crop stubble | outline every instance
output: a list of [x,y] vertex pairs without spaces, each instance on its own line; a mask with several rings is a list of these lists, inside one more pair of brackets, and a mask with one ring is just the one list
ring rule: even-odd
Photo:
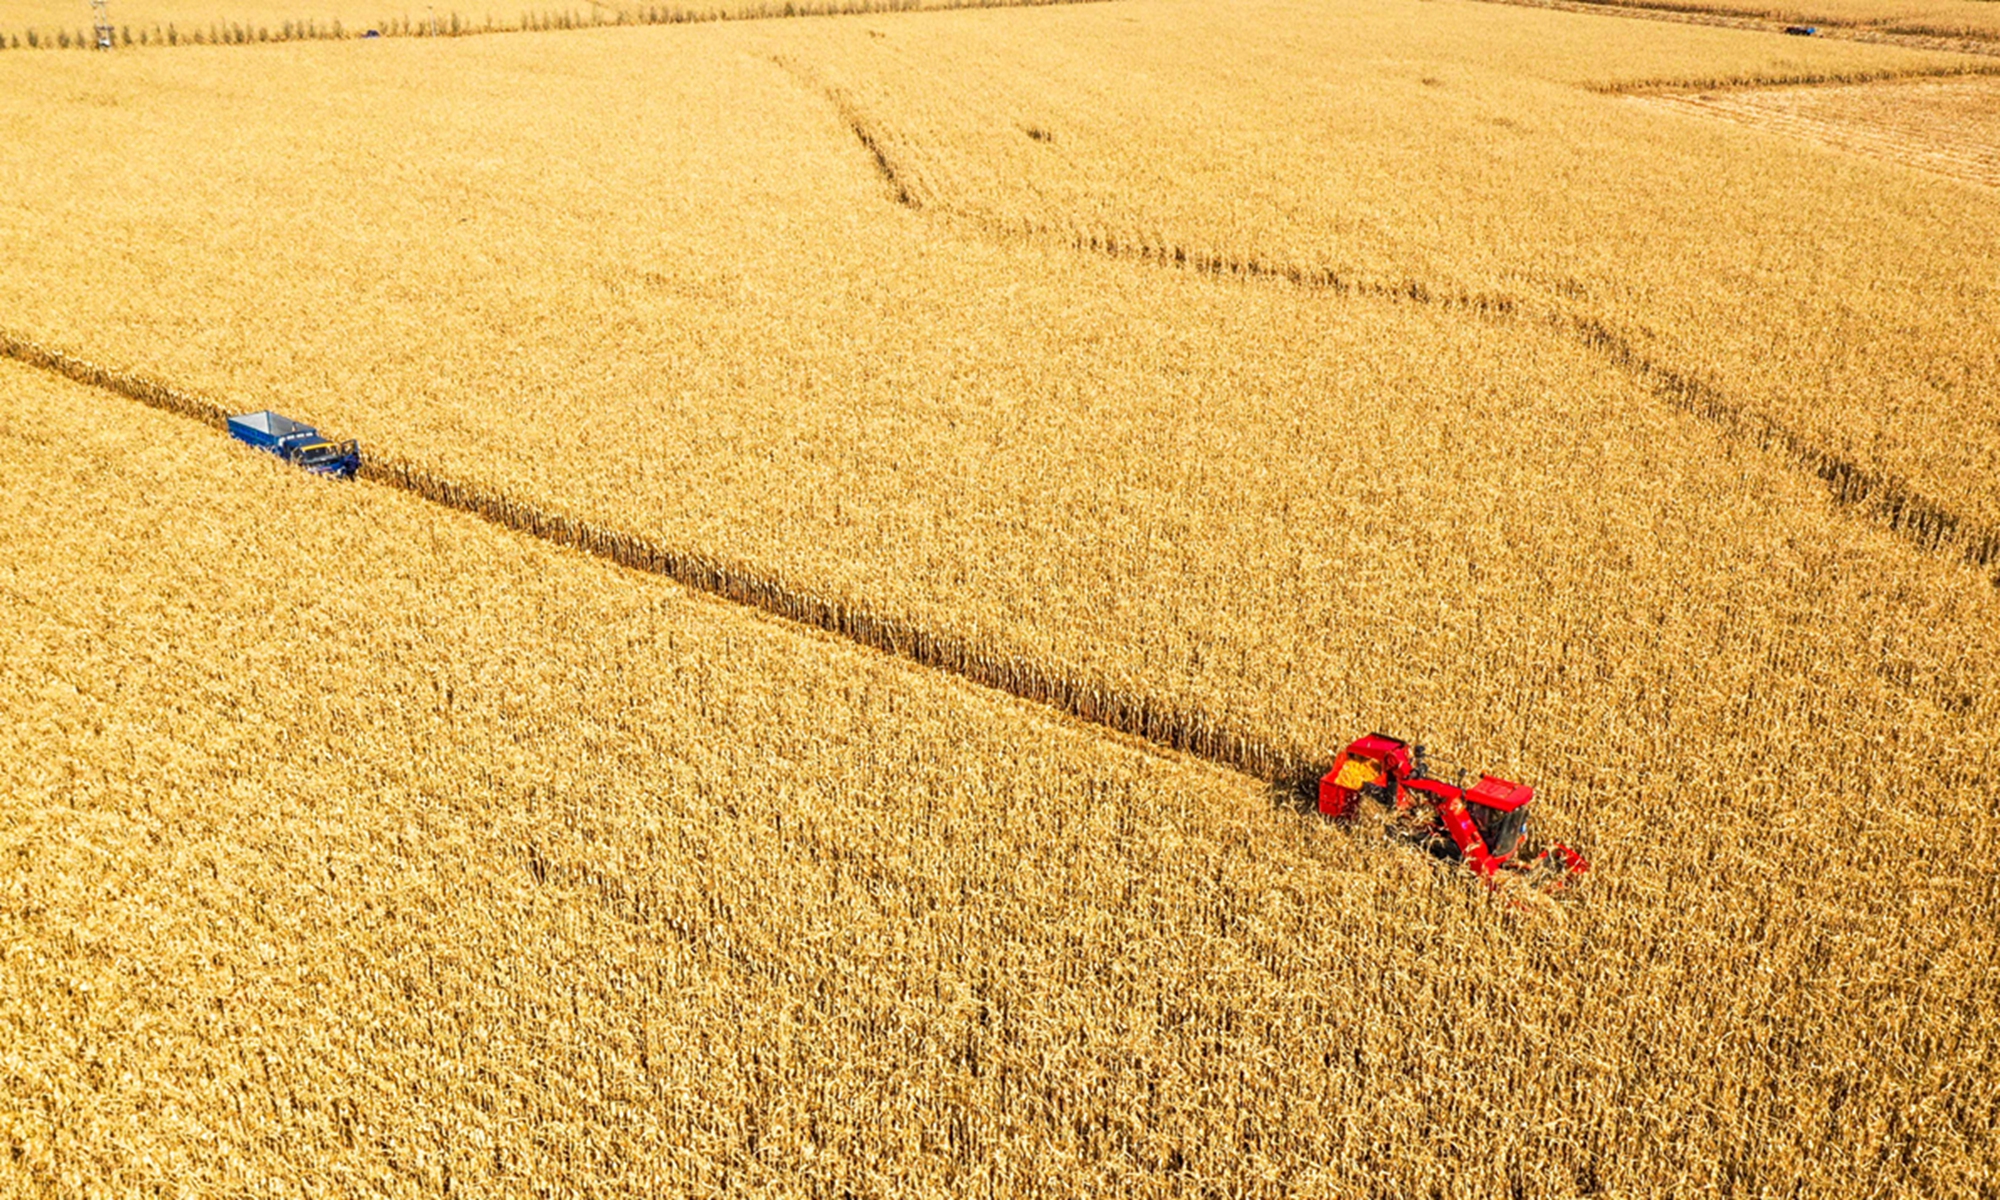
[[1639,102],[1683,109],[1771,131],[1807,138],[1854,153],[1877,156],[1989,188],[2000,188],[2000,81],[1989,76],[1941,80],[1909,80],[1863,84],[1662,94],[1642,96]]

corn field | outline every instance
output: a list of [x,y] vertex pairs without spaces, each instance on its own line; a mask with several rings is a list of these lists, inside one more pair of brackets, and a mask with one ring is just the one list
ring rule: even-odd
[[1493,0],[1500,3],[1519,4],[1577,12],[1775,31],[1796,27],[1812,29],[1812,35],[1991,54],[2000,40],[2000,24],[1982,0],[1821,0],[1810,5],[1766,4],[1751,0]]
[[1893,89],[1872,84],[1844,87],[1733,90],[1720,95],[1668,94],[1647,98],[1654,103],[1687,108],[1762,128],[1774,128],[1861,153],[1876,154],[1991,189],[2000,189],[2000,79],[1913,80]]
[[[273,8],[278,15],[244,18],[244,5],[216,5],[204,0],[164,0],[157,4],[117,5],[111,47],[228,46],[383,37],[458,37],[496,33],[565,31],[613,27],[924,11],[1032,4],[1087,3],[1095,0],[746,0],[742,3],[704,6],[593,3],[581,9],[523,9],[512,21],[487,11],[476,15],[427,7],[421,15],[379,13],[373,1],[335,0],[315,8],[348,11],[348,16],[297,13],[287,0],[255,0],[250,9]],[[99,49],[95,33],[89,26],[36,25],[18,33],[0,29],[0,49]],[[49,16],[59,20],[73,16],[76,6],[47,4]],[[178,20],[156,19],[162,10],[185,14]],[[123,17],[133,10],[145,15],[136,25]]]
[[[0,57],[0,464],[0,677],[0,1192],[16,1194],[1391,1196],[1987,1195],[1999,1188],[1993,807],[2000,770],[2000,556],[1989,193],[1912,164],[1652,103],[1675,80],[1880,79],[1873,106],[1966,72],[1959,57],[1479,4],[1413,14],[1392,0],[1226,12],[1179,0],[437,41],[274,46],[209,79],[187,54]],[[1299,786],[1371,728],[1425,742],[1454,768],[1533,783],[1537,837],[1580,845],[1594,869],[1560,899],[1494,893],[1367,817],[1341,826],[1299,812]],[[366,469],[351,485],[314,478],[225,438],[226,415],[270,407],[362,441]]]

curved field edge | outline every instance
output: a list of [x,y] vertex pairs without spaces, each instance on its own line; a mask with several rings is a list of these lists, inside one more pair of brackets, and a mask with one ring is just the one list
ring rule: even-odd
[[[1101,38],[1130,85],[1063,41],[1033,39],[1034,20],[968,21],[956,36],[913,30],[911,48],[892,41],[787,38],[788,52],[839,86],[911,183],[929,186],[933,202],[1008,223],[1031,222],[1129,249],[1263,266],[1297,278],[1336,279],[1496,305],[1532,296],[1538,309],[1613,329],[1661,364],[1697,375],[1836,455],[1858,461],[1963,519],[1998,526],[1984,388],[1995,367],[1983,327],[1995,304],[1983,265],[1993,257],[1987,190],[1890,158],[1610,100],[1605,95],[1662,84],[1769,85],[1773,80],[1978,76],[1991,61],[1711,29],[1615,28],[1567,14],[1430,8],[1398,18],[1398,4],[1361,4],[1331,12],[1278,5],[1239,32],[1197,4],[1129,10],[1154,36],[1121,38],[1119,12],[1056,14],[1048,22]],[[1243,61],[1284,63],[1284,70],[1247,71]]]
[[1643,0],[1471,0],[1475,2],[1682,24],[1699,24],[1785,35],[1795,27],[1810,27],[1812,36],[1976,55],[2000,55],[2000,18],[1989,24],[1902,19],[1893,17],[1858,18],[1824,10],[1775,8],[1748,3],[1739,6],[1694,2],[1648,3]]
[[[891,148],[896,142],[847,93],[793,60],[774,55],[772,61],[825,98],[875,165],[895,203],[913,211],[940,213],[966,220],[989,234],[1054,239],[1082,251],[1216,277],[1277,282],[1324,293],[1432,307],[1488,320],[1530,322],[1598,353],[1668,404],[1712,422],[1730,438],[1779,455],[1824,484],[1835,502],[1927,551],[1959,559],[1979,569],[2000,565],[2000,528],[1970,519],[1925,494],[1910,481],[1870,467],[1796,430],[1774,416],[1729,395],[1713,383],[1653,359],[1602,320],[1503,294],[1465,292],[1449,284],[1413,279],[1383,280],[1347,275],[1336,269],[1262,258],[1254,251],[1223,252],[1178,243],[1160,235],[1122,234],[990,213],[929,189],[898,165]],[[1927,69],[1871,78],[1934,77],[1940,73]],[[1636,91],[1668,86],[1650,83],[1606,90]],[[2000,74],[2000,67],[1947,74]],[[2000,589],[2000,569],[1990,579]]]

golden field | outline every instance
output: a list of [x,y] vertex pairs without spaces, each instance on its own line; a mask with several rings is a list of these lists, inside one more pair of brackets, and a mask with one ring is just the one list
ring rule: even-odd
[[[119,47],[148,49],[219,45],[238,46],[307,40],[353,40],[371,32],[387,37],[454,37],[525,31],[546,32],[613,26],[676,24],[979,7],[1001,4],[1089,2],[1085,0],[720,0],[509,0],[503,3],[412,4],[407,0],[111,0],[106,11]],[[0,49],[95,49],[95,13],[88,0],[15,0],[0,19]]]
[[[1971,531],[1995,523],[1994,193],[1902,162],[1657,106],[1659,87],[1960,75],[1956,56],[1509,8],[1365,1],[1226,10],[1164,2],[351,45],[322,43],[0,59],[0,329],[244,409],[275,407],[519,504],[753,566],[779,581],[1324,756],[1377,726],[1538,787],[1540,828],[1584,846],[1597,867],[1574,895],[1518,909],[1406,847],[1295,815],[1274,787],[366,485],[303,479],[193,423],[11,364],[0,376],[4,492],[8,831],[4,1175],[21,1193],[474,1190],[488,1193],[1980,1195],[1997,1187],[1992,1037],[2000,588]],[[1932,538],[1882,498],[1919,496],[1961,524]],[[1829,463],[1875,489],[1838,499]]]
[[1794,134],[1842,149],[1879,156],[1991,189],[2000,189],[2000,79],[1976,76],[1956,79],[1918,79],[1889,83],[1760,89],[1754,88],[1699,94],[1664,94],[1647,98],[1655,103],[1713,115],[1759,128]]
[[[178,419],[7,364],[0,464],[37,486],[6,492],[6,987],[6,1181],[9,1192],[628,1193],[1381,1194],[1637,1194],[1735,1186],[1966,1192],[1991,1182],[1992,839],[1979,789],[1993,760],[1990,699],[1955,721],[1888,676],[1768,648],[1732,698],[1683,679],[1661,697],[1660,731],[1708,739],[1615,763],[1640,794],[1571,786],[1550,799],[1589,804],[1598,870],[1568,903],[1516,912],[1410,849],[1294,816],[1242,777],[1165,757],[990,694],[371,487],[313,481]],[[1825,577],[1862,580],[1826,607],[1865,616],[1875,588],[1939,602],[1935,573],[1817,547],[1797,522]]]
[[[1297,258],[1350,224],[1336,267],[1362,281],[1421,283],[1439,297],[1519,288],[1513,319],[1167,270],[1078,252],[1067,237],[1020,237],[937,202],[901,209],[833,105],[772,58],[800,65],[799,38],[817,37],[831,82],[839,48],[922,38],[907,58],[943,53],[940,29],[1017,30],[1125,27],[1124,8],[1085,8],[395,44],[360,73],[337,47],[217,48],[120,60],[21,60],[15,70],[86,72],[61,106],[21,95],[6,115],[23,132],[0,180],[18,203],[0,238],[13,270],[0,284],[6,327],[243,402],[290,406],[438,469],[669,544],[717,548],[798,581],[881,606],[1308,742],[1405,704],[1403,682],[1351,704],[1326,687],[1377,642],[1346,614],[1408,572],[1409,521],[1433,521],[1469,552],[1525,529],[1550,596],[1630,587],[1569,552],[1601,476],[1655,489],[1679,444],[1631,443],[1630,421],[1671,419],[1641,380],[1537,314],[1639,307],[1620,264],[1644,254],[1699,295],[1666,294],[1628,336],[1691,346],[1745,407],[1795,415],[1799,429],[1984,521],[1997,512],[1990,415],[1979,408],[1994,348],[1975,324],[1991,286],[1954,251],[1993,240],[1986,194],[1787,142],[1787,154],[1877,181],[1882,194],[1959,205],[1954,220],[1864,222],[1845,198],[1824,201],[1847,235],[1900,231],[1879,259],[1814,263],[1862,277],[1841,300],[1777,297],[1788,261],[1812,250],[1758,220],[1717,228],[1751,247],[1702,276],[1667,210],[1648,249],[1605,183],[1589,213],[1620,225],[1596,247],[1547,244],[1537,266],[1494,261],[1549,216],[1483,193],[1367,219],[1378,201],[1328,190],[1315,204],[1244,202],[1213,248],[1290,260],[1288,243],[1250,244],[1295,211]],[[1525,124],[1537,99],[1585,109],[1496,160],[1509,180],[1608,121],[1633,136],[1679,130],[1706,158],[1655,157],[1646,202],[1723,215],[1742,206],[1685,199],[1706,172],[1749,199],[1761,194],[1739,130],[1559,84],[1524,82],[1505,97]],[[1623,72],[1657,77],[1674,61],[1648,40],[1668,35],[1728,49],[1721,70],[1777,70],[1806,52],[1827,72],[1931,64],[1939,57],[1624,23]],[[1856,334],[1822,363],[1794,330],[1777,349],[1747,346],[1741,327],[1774,323],[1736,299],[1700,346],[1686,323],[1730,281]],[[1166,208],[1231,194],[1214,174],[1179,189],[1151,175],[1079,188],[1077,229],[1127,235],[1087,204],[1090,194]],[[1029,106],[980,121],[985,140],[1084,164],[1083,130]],[[1935,355],[1883,396],[1796,394],[1797,385],[1853,365],[1853,388],[1912,365],[1886,318],[1936,325]],[[984,193],[929,181],[968,160],[908,153],[914,138],[884,121],[884,143],[922,194]],[[1357,532],[1346,514],[1368,492],[1440,494],[1412,515]],[[232,131],[200,142],[145,94],[240,114]],[[1354,150],[1329,188],[1424,178]],[[1479,490],[1437,486],[1471,446],[1486,456]],[[1964,309],[1922,301],[1912,281],[1929,272],[1967,297]],[[1575,17],[1477,8],[1490,21],[1606,28]],[[458,66],[451,93],[422,108],[442,57]],[[1463,570],[1454,554],[1423,560],[1434,589]],[[56,155],[54,145],[121,144],[118,158]],[[1395,147],[1391,129],[1365,126],[1352,145]],[[623,59],[605,51],[631,39],[658,51]],[[231,71],[187,91],[211,56]],[[1018,128],[1048,120],[1058,141],[1036,142]],[[1326,482],[1338,462],[1362,487]]]
[[[218,31],[221,41],[262,41],[335,35],[355,36],[369,28],[422,36],[435,28],[443,34],[557,25],[572,29],[602,23],[665,23],[826,12],[857,13],[967,6],[914,0],[731,0],[721,3],[650,3],[645,0],[573,0],[569,3],[531,2],[480,3],[462,0],[440,4],[413,4],[406,0],[110,0],[110,17],[135,38],[171,27],[188,40]],[[1884,33],[1989,41],[2000,37],[2000,16],[1992,0],[1819,0],[1775,4],[1762,0],[1585,0],[1608,15],[1686,14],[1816,24],[1829,33]],[[87,32],[91,21],[90,0],[14,0],[0,32],[18,38],[30,29],[51,43],[58,31]],[[1504,3],[1536,4],[1539,0],[1499,0]]]
[[[1797,3],[1765,0],[1582,0],[1612,15],[1666,14],[1752,18],[1766,21],[1808,24],[1835,36],[1878,33],[1990,42],[2000,37],[2000,14],[1989,0],[1801,0]],[[1504,3],[1541,3],[1545,0],[1498,0]],[[1567,5],[1573,0],[1556,0]]]
[[[2000,413],[1993,405],[2000,306],[1994,193],[1820,146],[1643,106],[1621,92],[1994,71],[1988,60],[1694,27],[1668,29],[1497,9],[1454,10],[1450,20],[1407,21],[1401,4],[1323,12],[1279,4],[1265,23],[1208,7],[1115,41],[1117,59],[1082,38],[1017,38],[998,21],[955,39],[930,22],[900,41],[854,36],[803,61],[870,127],[927,206],[995,227],[1050,230],[1064,236],[1336,277],[1355,285],[1502,301],[1527,318],[1601,324],[1654,363],[1709,381],[1734,405],[1767,414],[1810,441],[1909,482],[1943,505],[1990,528],[2000,523]],[[1116,21],[1081,10],[1048,16],[1052,27]],[[1963,106],[1972,139],[1991,122],[1977,97]]]

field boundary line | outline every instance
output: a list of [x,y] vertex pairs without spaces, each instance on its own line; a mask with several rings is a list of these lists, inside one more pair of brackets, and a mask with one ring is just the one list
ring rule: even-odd
[[1784,17],[1731,10],[1716,4],[1685,8],[1645,3],[1640,0],[1471,0],[1473,2],[1632,19],[1727,28],[1783,35],[1789,26],[1813,26],[1816,37],[1974,55],[2000,56],[2000,32],[1984,36],[1967,31],[1917,25],[1874,27],[1845,22],[1837,18],[1804,16]]
[[[365,448],[360,477],[549,543],[571,548],[629,569],[666,578],[685,587],[1056,710],[1084,722],[1290,789],[1302,786],[1325,757],[1309,749],[1262,738],[1213,715],[1107,685],[1066,668],[1044,664],[1000,644],[986,644],[805,587],[767,571],[693,549],[670,546],[633,533],[548,509],[477,482],[462,480],[371,446]],[[225,431],[230,407],[140,374],[110,368],[0,329],[0,356]]]
[[[1706,77],[1662,77],[1588,86],[1587,90],[1600,95],[1644,99],[1670,98],[1698,94],[1731,94],[1803,89],[1966,81],[2000,76],[2000,63],[1969,62],[1946,67],[1755,75],[1741,74]],[[1511,0],[1485,0],[1504,4]]]
[[[1102,257],[1136,261],[1213,277],[1273,282],[1334,295],[1418,306],[1502,322],[1526,322],[1542,326],[1602,356],[1670,406],[1716,425],[1726,439],[1774,453],[1823,482],[1837,507],[1858,513],[1929,553],[1958,557],[1977,570],[2000,566],[2000,527],[1973,520],[1932,499],[1892,473],[1874,470],[1798,432],[1777,417],[1731,398],[1717,385],[1652,358],[1600,319],[1535,305],[1516,297],[1437,286],[1421,280],[1372,280],[1326,269],[1268,260],[1253,253],[1224,254],[1187,247],[1163,238],[1133,237],[969,210],[927,196],[887,149],[892,143],[843,90],[824,82],[807,67],[774,56],[770,60],[831,103],[845,125],[870,155],[897,203],[910,210],[968,222],[990,236],[1041,239]],[[2000,589],[2000,570],[1990,580]]]
[[[676,4],[639,4],[624,8],[587,0],[585,14],[572,9],[527,12],[515,23],[477,22],[456,11],[415,21],[408,17],[350,28],[342,20],[285,20],[277,27],[220,19],[192,25],[184,35],[176,22],[141,24],[136,38],[132,25],[121,25],[114,40],[118,46],[149,49],[206,46],[243,46],[318,41],[357,41],[372,38],[448,39],[478,36],[823,17],[895,15],[1004,8],[1027,8],[1118,2],[1114,0],[779,0],[763,0],[753,9],[691,8]],[[36,27],[10,35],[0,30],[0,51],[97,49],[95,41],[87,27],[47,29]]]

